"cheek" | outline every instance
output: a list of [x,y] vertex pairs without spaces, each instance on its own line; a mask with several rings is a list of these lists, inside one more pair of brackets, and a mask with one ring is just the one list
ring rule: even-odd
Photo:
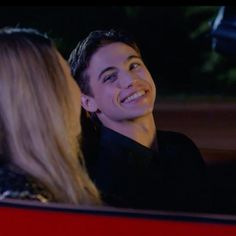
[[94,97],[97,102],[97,100],[101,101],[107,99],[107,98],[109,95],[109,86],[102,84],[98,84],[100,85],[97,85],[93,87],[93,91]]
[[146,72],[144,76],[144,78],[147,78],[147,80],[151,85],[152,87],[156,88],[155,83],[153,79],[151,74],[147,71]]

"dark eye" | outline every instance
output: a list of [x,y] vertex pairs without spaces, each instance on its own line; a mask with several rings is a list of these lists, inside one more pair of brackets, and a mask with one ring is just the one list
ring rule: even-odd
[[130,65],[130,70],[132,70],[140,67],[141,64],[139,63],[133,63],[131,64]]
[[103,83],[108,82],[114,82],[117,78],[117,73],[111,73],[113,74],[106,75],[103,79]]

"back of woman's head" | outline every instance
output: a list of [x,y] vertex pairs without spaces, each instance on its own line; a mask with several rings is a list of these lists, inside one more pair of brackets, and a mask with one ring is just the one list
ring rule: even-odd
[[43,183],[54,195],[57,201],[72,203],[91,204],[100,202],[97,190],[88,176],[83,161],[83,157],[78,145],[78,137],[80,134],[80,126],[78,114],[75,113],[75,102],[73,100],[65,69],[62,65],[62,58],[53,43],[47,36],[40,33],[36,29],[14,28],[4,28],[0,30],[0,114],[1,150],[8,154],[4,160],[10,165],[14,165]]

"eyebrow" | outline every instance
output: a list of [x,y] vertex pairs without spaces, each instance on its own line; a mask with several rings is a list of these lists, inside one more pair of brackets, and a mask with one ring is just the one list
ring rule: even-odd
[[100,80],[102,75],[106,72],[112,70],[113,70],[117,67],[111,66],[113,67],[108,67],[104,69],[99,73],[98,80]]
[[[98,80],[100,80],[102,75],[106,72],[112,70],[116,69],[116,67],[114,66],[110,66],[112,67],[108,67],[104,69],[99,73]],[[130,55],[130,57],[129,55],[125,61],[125,63],[126,63],[132,59],[136,59],[134,58],[139,59],[141,59],[141,57],[136,55]]]

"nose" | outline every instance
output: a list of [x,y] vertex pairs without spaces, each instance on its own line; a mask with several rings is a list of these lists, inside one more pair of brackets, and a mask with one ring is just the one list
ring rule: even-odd
[[125,72],[120,75],[119,84],[121,88],[127,88],[131,87],[134,83],[136,79],[136,76],[130,72]]

